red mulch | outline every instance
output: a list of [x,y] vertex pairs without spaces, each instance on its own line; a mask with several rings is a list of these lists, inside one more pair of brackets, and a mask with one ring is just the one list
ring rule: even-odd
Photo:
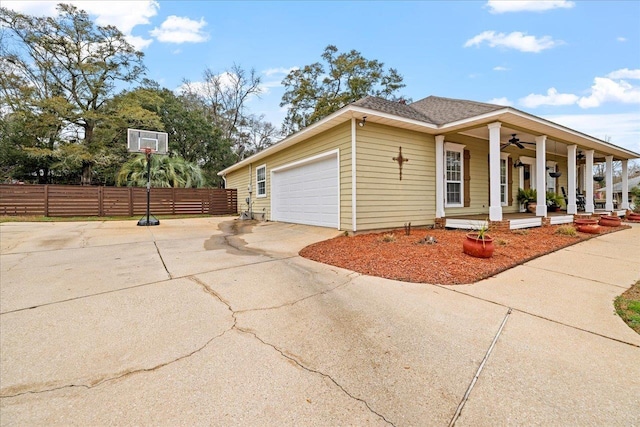
[[[411,235],[406,236],[403,229],[387,232],[338,237],[311,245],[301,250],[300,255],[309,259],[347,269],[368,275],[409,282],[452,285],[456,284],[473,283],[496,274],[532,259],[597,236],[578,232],[575,237],[555,233],[560,226],[547,226],[521,230],[505,231],[492,230],[488,234],[493,238],[495,249],[493,257],[488,259],[475,258],[463,253],[462,244],[468,231],[460,230],[420,229],[411,229]],[[630,228],[623,225],[619,227],[600,227],[603,234]],[[432,236],[438,241],[434,244],[421,244],[417,242],[427,236]],[[383,242],[383,236],[391,233],[395,236],[395,240],[391,242]]]

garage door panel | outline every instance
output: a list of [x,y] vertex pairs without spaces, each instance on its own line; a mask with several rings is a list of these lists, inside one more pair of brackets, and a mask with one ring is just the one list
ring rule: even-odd
[[318,161],[282,171],[273,172],[272,183],[272,219],[279,221],[339,228],[339,205],[338,164],[336,155]]

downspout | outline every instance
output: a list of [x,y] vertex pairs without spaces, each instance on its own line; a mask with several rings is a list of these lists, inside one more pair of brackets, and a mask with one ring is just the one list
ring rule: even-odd
[[352,184],[352,231],[355,233],[357,230],[357,226],[356,222],[357,218],[356,211],[356,151],[356,121],[355,117],[352,117],[351,124],[351,150]]

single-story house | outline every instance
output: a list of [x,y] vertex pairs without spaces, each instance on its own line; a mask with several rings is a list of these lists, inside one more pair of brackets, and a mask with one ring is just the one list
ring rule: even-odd
[[[566,212],[559,222],[570,222],[577,211],[577,192],[585,193],[585,212],[594,212],[592,171],[594,162],[604,162],[610,175],[613,160],[620,161],[626,178],[628,159],[640,158],[640,154],[508,106],[431,96],[409,104],[369,96],[352,103],[260,152],[219,172],[228,188],[236,188],[242,211],[248,210],[267,220],[331,227],[351,232],[400,227],[409,222],[415,226],[434,225],[463,228],[479,219],[488,219],[495,224],[510,224],[511,228],[541,225],[548,217],[544,191],[538,191],[536,212],[525,217],[516,198],[518,188],[550,189],[560,194],[563,187],[568,195]],[[607,209],[613,210],[612,200],[608,200]]]
[[[627,198],[628,202],[632,203],[632,196],[630,192],[634,187],[640,187],[640,176],[636,176],[628,179],[627,188]],[[618,183],[613,183],[611,191],[612,191],[614,200],[620,205],[622,200],[622,182],[616,182]],[[606,199],[606,193],[607,189],[608,188],[604,187],[596,190],[597,195],[596,198],[599,199]]]

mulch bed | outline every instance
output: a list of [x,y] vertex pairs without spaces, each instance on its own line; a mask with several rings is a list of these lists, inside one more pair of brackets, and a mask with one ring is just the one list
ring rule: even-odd
[[[342,236],[311,245],[301,250],[300,255],[309,259],[347,269],[368,275],[409,282],[452,285],[476,282],[543,255],[597,236],[578,232],[575,237],[556,233],[560,226],[547,226],[520,230],[504,231],[490,230],[489,235],[494,239],[495,251],[493,257],[486,259],[475,258],[463,253],[462,244],[468,231],[460,230],[425,229],[413,229],[408,237],[402,229],[389,232],[364,234],[353,236]],[[601,227],[601,234],[605,234],[629,228],[629,226],[624,225],[617,227]],[[427,236],[433,236],[438,243],[432,244],[418,243]],[[393,234],[394,241],[384,241],[387,234]]]

